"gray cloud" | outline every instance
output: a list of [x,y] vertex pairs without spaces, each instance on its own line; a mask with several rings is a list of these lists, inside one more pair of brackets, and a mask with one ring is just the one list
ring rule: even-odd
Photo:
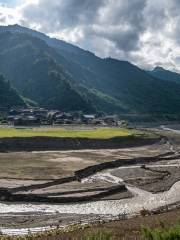
[[126,51],[138,48],[139,35],[145,28],[143,24],[143,10],[145,6],[146,0],[133,0],[133,2],[129,0],[125,1],[119,0],[68,0],[56,0],[52,1],[44,0],[40,0],[38,5],[31,5],[24,9],[24,16],[27,20],[27,24],[32,24],[32,21],[35,25],[40,23],[40,30],[46,32],[57,32],[66,29],[80,28],[87,39],[91,35],[97,36],[101,36],[115,43],[117,47]]
[[24,16],[29,20],[30,18],[33,22],[41,24],[42,30],[49,31],[58,31],[65,28],[72,28],[83,24],[88,24],[92,21],[96,19],[97,14],[99,8],[105,4],[109,0],[65,0],[67,1],[61,0],[55,0],[51,1],[47,0],[40,0],[38,5],[33,4],[24,9]]
[[180,51],[179,43],[180,27],[180,0],[174,0],[105,0],[39,0],[38,4],[29,4],[22,9],[22,24],[30,27],[34,27],[43,32],[58,37],[76,44],[86,49],[90,50],[103,57],[108,56],[119,58],[125,58],[138,64],[144,67],[151,67],[158,62],[165,66],[170,68],[175,66],[180,69],[178,57],[178,51]]

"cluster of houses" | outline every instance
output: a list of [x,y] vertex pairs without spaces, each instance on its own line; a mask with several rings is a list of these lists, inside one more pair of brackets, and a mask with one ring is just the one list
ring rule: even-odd
[[49,110],[42,108],[29,108],[25,109],[11,109],[6,116],[6,121],[9,125],[20,126],[49,125],[70,124],[84,124],[105,125],[117,126],[118,124],[118,117],[113,115],[114,116],[102,116],[100,117],[93,114],[85,114],[77,112],[71,113],[63,112],[56,110]]

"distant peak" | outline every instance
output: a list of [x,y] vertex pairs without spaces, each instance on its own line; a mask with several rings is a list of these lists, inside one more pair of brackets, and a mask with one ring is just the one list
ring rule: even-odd
[[156,66],[153,70],[154,71],[165,71],[165,69],[164,68],[160,66]]
[[22,26],[18,24],[14,24],[12,25],[8,25],[4,27],[11,28],[22,28]]
[[8,25],[8,26],[21,27],[19,24],[14,24],[12,25]]

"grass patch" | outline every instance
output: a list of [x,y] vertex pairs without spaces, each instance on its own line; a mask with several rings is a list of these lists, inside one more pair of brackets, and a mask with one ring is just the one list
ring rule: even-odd
[[142,239],[147,240],[179,240],[180,238],[180,224],[178,224],[172,227],[168,228],[164,227],[163,224],[161,228],[153,229],[152,229],[148,227],[144,227],[142,230]]
[[9,137],[7,138],[16,137],[38,137],[36,136],[43,137],[51,137],[72,138],[76,138],[107,139],[117,137],[149,137],[149,134],[139,131],[131,129],[121,128],[101,128],[86,130],[73,130],[62,128],[35,128],[25,129],[5,128],[0,128],[0,138],[2,138]]

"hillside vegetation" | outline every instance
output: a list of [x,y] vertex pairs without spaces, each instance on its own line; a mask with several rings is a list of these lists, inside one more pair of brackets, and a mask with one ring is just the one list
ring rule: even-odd
[[7,108],[15,106],[24,106],[26,105],[23,99],[13,87],[12,89],[11,83],[6,80],[4,76],[0,74],[0,107],[3,108]]
[[104,112],[110,114],[147,114],[161,116],[164,114],[180,114],[180,84],[176,81],[169,79],[165,81],[151,74],[126,61],[121,61],[111,58],[103,59],[98,57],[92,53],[57,39],[50,38],[44,34],[16,25],[13,26],[0,27],[0,71],[7,75],[13,85],[23,96],[36,102],[39,106],[67,111],[81,110],[85,112],[95,113],[96,112]]

